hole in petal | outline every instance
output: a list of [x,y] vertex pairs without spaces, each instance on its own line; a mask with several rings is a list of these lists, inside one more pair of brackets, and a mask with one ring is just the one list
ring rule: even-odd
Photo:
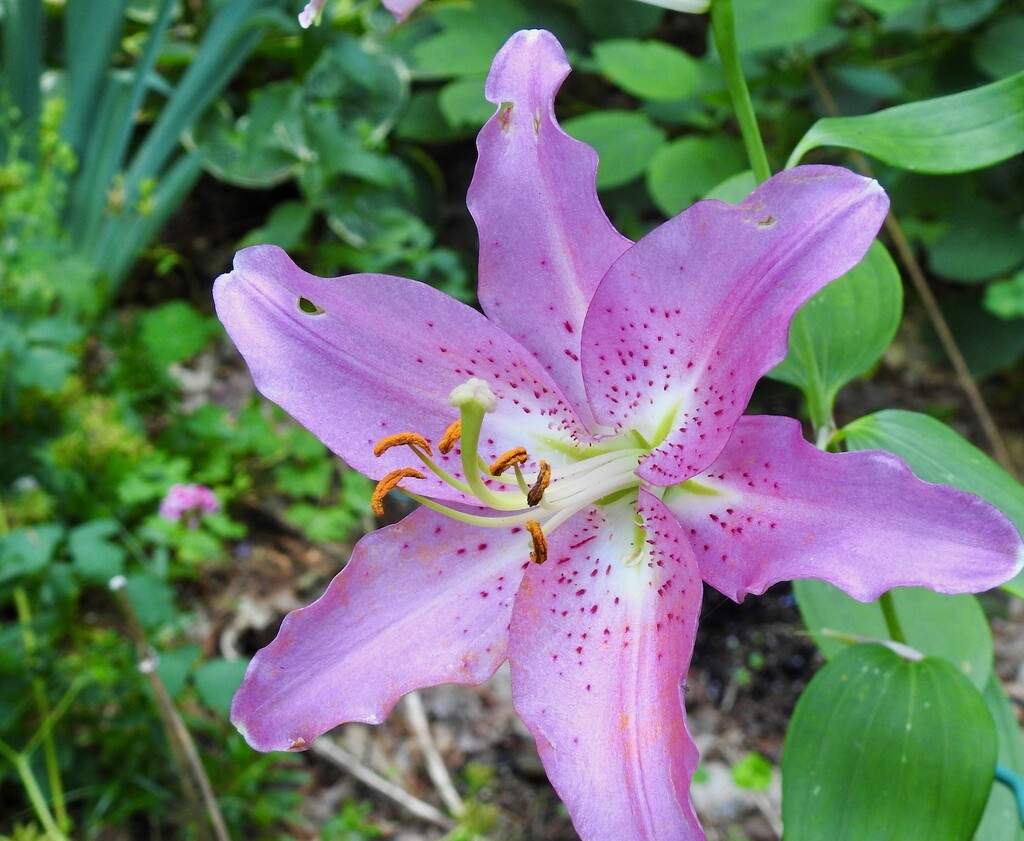
[[773,226],[777,221],[775,217],[769,215],[762,219],[757,222],[757,226],[760,228],[768,228]]
[[325,309],[307,298],[300,296],[298,299],[298,308],[304,313],[310,315],[320,315],[325,313]]

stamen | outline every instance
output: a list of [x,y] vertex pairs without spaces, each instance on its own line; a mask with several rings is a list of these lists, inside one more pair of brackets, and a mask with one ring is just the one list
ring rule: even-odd
[[429,441],[423,436],[414,432],[402,432],[386,436],[379,441],[375,446],[373,451],[375,456],[379,458],[388,450],[396,446],[402,446],[406,445],[418,448],[424,451],[427,455],[432,456],[433,454]]
[[371,508],[378,518],[384,514],[383,499],[390,491],[396,489],[401,481],[406,478],[426,479],[425,475],[413,468],[400,468],[389,473],[379,480],[371,497]]
[[461,438],[462,432],[461,420],[457,419],[448,426],[438,444],[438,449],[441,454],[448,455]]
[[530,507],[534,507],[540,503],[544,493],[550,483],[552,471],[550,465],[545,461],[541,460],[539,463],[539,468],[537,480],[531,488],[527,496],[527,502]]
[[490,465],[489,470],[490,474],[495,477],[499,476],[506,470],[515,465],[522,466],[528,459],[528,455],[526,449],[522,447],[518,447],[510,450],[501,455]]
[[530,554],[530,560],[534,563],[539,565],[544,563],[547,559],[548,555],[548,545],[540,523],[535,520],[526,520],[525,527],[531,536],[533,545],[533,550]]

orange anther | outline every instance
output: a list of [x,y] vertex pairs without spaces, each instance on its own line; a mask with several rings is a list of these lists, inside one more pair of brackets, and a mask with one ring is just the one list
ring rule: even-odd
[[525,527],[531,536],[533,545],[533,550],[530,554],[530,560],[534,563],[539,565],[544,563],[547,559],[548,555],[548,549],[547,542],[540,523],[534,520],[529,520],[525,522]]
[[527,498],[528,505],[532,507],[539,504],[547,487],[549,486],[551,477],[551,466],[546,462],[542,460],[539,463],[538,477],[536,481],[529,491]]
[[438,448],[441,454],[447,454],[453,449],[460,439],[462,434],[461,425],[461,420],[457,420],[448,426],[438,444]]
[[412,468],[400,468],[389,473],[378,481],[371,498],[371,508],[378,517],[384,515],[383,499],[390,491],[396,489],[401,481],[406,478],[426,479],[424,474]]
[[424,451],[428,456],[432,456],[432,450],[429,441],[423,436],[417,433],[411,432],[402,432],[386,436],[376,443],[373,451],[375,456],[379,457],[393,447],[406,445],[415,447]]
[[523,465],[528,459],[528,455],[525,448],[519,447],[510,450],[498,457],[491,465],[489,469],[492,476],[498,476],[514,465]]

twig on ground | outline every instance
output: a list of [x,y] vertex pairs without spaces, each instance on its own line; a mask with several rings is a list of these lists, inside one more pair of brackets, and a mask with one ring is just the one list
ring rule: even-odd
[[362,764],[350,753],[328,737],[322,736],[312,744],[310,751],[349,773],[364,784],[398,804],[417,817],[447,830],[454,827],[454,822],[432,805],[421,800]]
[[464,814],[465,806],[454,785],[450,775],[433,738],[421,695],[417,692],[412,692],[404,697],[403,705],[406,719],[418,743],[423,754],[427,772],[437,791],[449,812],[456,817],[460,817]]

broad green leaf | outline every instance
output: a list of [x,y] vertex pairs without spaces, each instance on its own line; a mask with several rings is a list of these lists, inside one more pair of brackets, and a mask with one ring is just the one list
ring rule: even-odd
[[148,353],[157,364],[164,367],[187,360],[197,355],[210,340],[218,336],[220,332],[218,322],[211,318],[205,317],[184,301],[172,301],[145,312],[140,319],[140,338]]
[[[1024,318],[1024,270],[1017,272],[1011,279],[992,282],[985,286],[984,305],[987,311],[1005,320]],[[1024,330],[1024,323],[1020,327]]]
[[908,8],[920,0],[857,0],[860,5],[880,15],[889,15],[894,14]]
[[451,78],[463,75],[486,75],[496,54],[513,32],[531,26],[530,13],[520,5],[510,0],[488,0],[440,8],[434,15],[434,21],[441,27],[441,31],[422,41],[412,49],[411,55],[416,70],[440,78]]
[[0,536],[0,583],[17,580],[40,571],[49,564],[64,533],[64,528],[56,523],[48,523],[37,526],[16,529]]
[[973,199],[961,203],[942,221],[947,230],[928,245],[928,265],[934,272],[946,278],[966,282],[975,282],[1004,275],[1024,262],[1024,233],[1013,209],[1008,206],[985,200]]
[[[861,418],[845,426],[840,434],[849,449],[883,449],[902,457],[918,477],[928,482],[947,484],[977,495],[1003,511],[1020,531],[1024,534],[1024,487],[985,454],[943,423],[927,415],[901,410],[885,410]],[[1024,599],[1024,571],[1002,587]]]
[[123,572],[126,553],[122,547],[110,539],[120,533],[120,525],[116,520],[106,519],[90,521],[74,528],[68,533],[68,546],[74,568],[84,581],[101,584],[106,584],[115,576]]
[[723,181],[744,169],[746,160],[742,144],[732,139],[691,136],[681,138],[661,147],[653,159],[647,173],[647,188],[659,210],[667,216],[675,215],[702,197]]
[[467,128],[479,129],[495,112],[495,106],[486,99],[484,94],[485,76],[466,76],[449,82],[441,88],[438,98],[438,105],[449,126],[453,128]]
[[177,648],[159,651],[157,661],[158,673],[168,692],[172,698],[178,698],[186,687],[190,673],[201,656],[201,651],[198,645],[186,645]]
[[200,700],[210,708],[226,717],[230,711],[231,698],[241,683],[248,663],[243,660],[229,660],[218,658],[203,663],[196,671],[193,679]]
[[986,307],[983,299],[977,295],[950,289],[939,304],[955,337],[971,374],[978,379],[983,379],[999,371],[1013,368],[1024,352],[1024,331],[1020,322],[1006,320],[991,313]]
[[[998,737],[998,763],[1024,776],[1024,743],[1019,722],[997,676],[993,674],[983,691],[983,696],[996,725]],[[1024,841],[1024,829],[1020,823],[1016,800],[1007,787],[997,783],[992,788],[981,823],[974,837],[975,841]]]
[[179,616],[174,601],[174,591],[166,581],[147,571],[128,575],[125,590],[143,627],[152,631],[172,622]]
[[581,0],[578,12],[581,20],[588,30],[599,39],[646,36],[656,30],[664,15],[664,10],[654,5],[643,3],[638,3],[634,0]]
[[703,198],[720,200],[732,204],[739,204],[756,189],[757,183],[751,170],[747,169],[724,180],[707,193]]
[[1024,72],[1012,77],[961,93],[893,107],[870,115],[822,119],[817,121],[794,149],[786,167],[793,167],[812,149],[824,146],[838,146],[861,151],[894,166],[911,171],[943,174],[962,172],[988,167],[1024,151]]
[[733,0],[737,43],[741,52],[755,52],[792,46],[820,32],[830,21],[834,10],[838,4],[833,0],[789,0],[782,2],[775,0]]
[[789,351],[782,363],[769,373],[770,377],[792,384],[804,393],[814,428],[823,428],[831,422],[833,404],[840,388],[862,375],[879,360],[898,329],[902,312],[902,286],[898,270],[885,248],[876,240],[860,264],[845,275],[824,288],[799,310],[792,322],[789,335]]
[[[983,688],[991,677],[993,668],[993,645],[990,627],[977,599],[969,595],[943,595],[924,588],[896,588],[891,591],[896,611],[908,645],[923,654],[944,659],[959,670],[979,689]],[[858,602],[830,584],[820,581],[803,580],[792,583],[802,617],[822,653],[831,660],[849,648],[850,643],[822,632],[829,631],[871,640],[889,640],[889,632],[879,604]]]
[[666,100],[683,99],[693,94],[700,82],[701,74],[699,62],[677,48],[659,41],[644,41],[621,39],[598,42],[593,48],[594,56],[599,68],[612,82],[625,91],[638,97],[651,100]]
[[987,74],[997,80],[1024,71],[1024,13],[1006,16],[995,20],[975,43],[972,52],[975,64]]
[[820,671],[802,695],[790,723],[783,752],[783,816],[787,841],[864,841],[868,839],[898,839],[902,841],[962,841],[974,834],[991,788],[997,755],[996,726],[980,692],[947,662],[934,657],[909,662],[882,645],[860,645],[843,652]]
[[620,186],[633,180],[642,174],[665,141],[664,133],[650,122],[646,116],[636,112],[620,110],[597,111],[567,120],[563,124],[564,130],[577,139],[590,145],[596,149],[600,159],[597,177],[597,187],[603,189]]

